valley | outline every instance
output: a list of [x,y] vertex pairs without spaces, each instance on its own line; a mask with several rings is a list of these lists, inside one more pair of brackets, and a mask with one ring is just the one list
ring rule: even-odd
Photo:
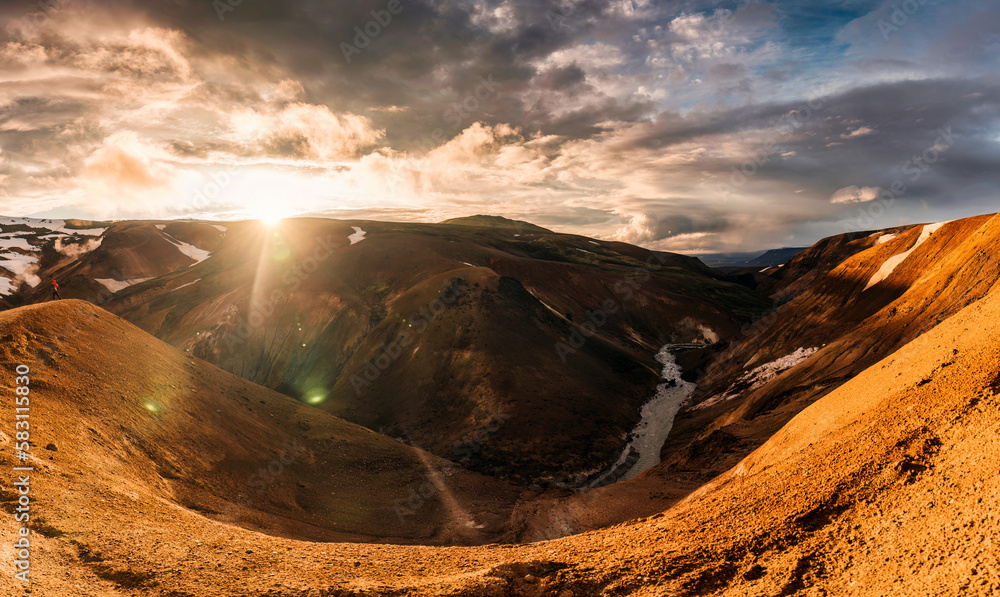
[[[942,547],[944,534],[883,533],[883,525],[941,525],[968,519],[965,560],[983,571],[961,594],[989,594],[998,583],[974,537],[996,523],[990,514],[998,496],[982,434],[996,425],[996,344],[992,342],[1000,267],[989,250],[1000,238],[997,215],[826,239],[768,274],[769,296],[687,257],[555,233],[504,220],[433,225],[295,220],[271,228],[252,222],[112,223],[89,237],[90,249],[66,256],[52,246],[77,232],[25,235],[38,280],[6,296],[0,323],[5,363],[32,363],[33,435],[53,450],[32,452],[38,585],[82,595],[229,595],[224,579],[240,578],[245,595],[461,594],[465,595],[716,594],[793,594],[806,585],[840,591],[848,581],[897,594],[922,594],[911,554]],[[876,535],[892,571],[848,565]],[[926,490],[953,496],[940,512],[913,508]],[[945,559],[925,573],[960,575],[960,561]],[[215,581],[212,590],[180,572],[191,565]],[[43,284],[58,278],[65,300],[49,301]],[[12,421],[5,412],[2,441],[9,446]],[[2,232],[35,225],[4,219]],[[7,509],[17,497],[5,489]]]

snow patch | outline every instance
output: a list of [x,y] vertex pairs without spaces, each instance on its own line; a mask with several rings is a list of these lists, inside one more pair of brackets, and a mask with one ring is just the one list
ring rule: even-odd
[[198,282],[203,278],[199,278],[191,282],[184,284],[173,289],[170,291],[175,291],[197,283]]
[[799,364],[817,352],[820,348],[814,347],[812,348],[800,348],[790,354],[756,368],[746,375],[741,378],[744,381],[748,381],[752,382],[750,390],[758,388],[764,385],[774,378],[780,373]]
[[890,241],[894,239],[899,235],[895,234],[882,234],[878,239],[876,245],[880,245]]
[[192,266],[205,260],[211,255],[210,251],[203,250],[195,246],[176,239],[168,234],[164,234],[164,237],[172,243],[185,255],[195,260],[195,264],[192,264]]
[[28,243],[27,239],[12,236],[2,235],[0,238],[0,250],[6,251],[15,248],[31,251],[35,249]]
[[355,232],[347,238],[350,240],[350,244],[353,245],[362,241],[365,240],[365,236],[367,232],[359,227],[353,226],[351,227]]
[[18,276],[24,274],[28,267],[38,262],[38,258],[30,255],[25,255],[13,252],[3,256],[0,260],[0,266]]
[[150,280],[151,278],[140,278],[121,281],[113,279],[99,279],[95,278],[95,280],[105,286],[111,293],[115,293],[126,288],[136,284]]
[[[761,387],[776,377],[781,373],[799,364],[817,352],[819,347],[800,348],[790,354],[756,368],[739,378],[735,385],[742,383],[751,385],[744,391],[750,391]],[[709,398],[692,407],[691,410],[701,410],[732,399],[739,396],[739,392],[732,393],[727,391]]]
[[539,298],[534,289],[527,287],[524,288],[537,300],[544,306],[554,314],[563,319],[568,321],[565,315],[558,312],[557,310],[547,303]]
[[159,224],[161,225],[155,225],[155,226],[157,229],[162,231],[163,230],[166,228],[166,225]]
[[76,234],[88,236],[96,236],[102,234],[107,228],[84,229],[80,230],[66,228],[66,221],[59,219],[45,219],[0,217],[0,224],[9,226],[16,225],[23,225],[38,230],[47,230],[51,232],[60,232],[68,234]]
[[911,248],[905,252],[889,258],[871,278],[862,292],[868,289],[889,277],[898,266],[907,258],[935,232],[949,222],[940,222],[942,223],[928,224],[924,226],[917,240]]
[[470,267],[477,267],[472,264],[467,262],[461,262],[461,263]]
[[221,232],[227,232],[228,230],[229,229],[225,226],[217,225],[213,225],[214,229],[215,228]]

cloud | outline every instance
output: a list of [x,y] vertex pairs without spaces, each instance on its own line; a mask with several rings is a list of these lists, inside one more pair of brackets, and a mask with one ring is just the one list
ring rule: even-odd
[[113,187],[138,188],[155,188],[169,185],[175,174],[175,169],[165,161],[169,156],[164,150],[141,140],[132,132],[118,132],[109,137],[84,161],[83,178]]
[[369,118],[348,113],[336,115],[326,106],[312,105],[298,102],[289,104],[276,111],[266,112],[248,108],[236,111],[230,116],[236,142],[245,144],[253,153],[321,160],[340,160],[358,157],[362,150],[372,147],[384,137],[384,130],[374,128]]
[[[929,3],[886,43],[876,24],[894,2],[850,2],[833,12],[824,3],[740,3],[733,11],[702,0],[671,4],[639,0],[575,0],[544,7],[528,0],[412,2],[349,64],[338,47],[371,18],[368,4],[294,0],[278,3],[242,3],[220,24],[211,3],[197,0],[152,3],[112,0],[100,4],[67,3],[30,28],[14,5],[5,8],[0,65],[6,76],[0,91],[0,211],[114,217],[240,212],[254,201],[293,200],[301,211],[344,214],[391,214],[428,220],[492,211],[571,231],[672,249],[756,247],[808,241],[843,230],[842,220],[875,192],[902,180],[907,190],[883,217],[885,226],[946,211],[949,219],[980,209],[999,191],[1000,82],[995,59],[1000,8],[983,0],[960,0],[958,11]],[[913,170],[913,159],[931,148],[942,158]],[[496,89],[482,96],[481,79],[493,81]],[[952,131],[954,142],[941,142],[944,129]]]
[[863,203],[873,201],[877,199],[881,190],[876,187],[860,187],[852,185],[838,190],[831,196],[830,202],[836,204]]
[[872,128],[865,126],[861,126],[854,130],[847,133],[841,135],[841,138],[846,139],[850,139],[875,134],[876,130]]
[[704,213],[693,216],[666,214],[658,216],[650,214],[640,214],[633,216],[627,225],[619,229],[614,235],[615,240],[638,244],[648,244],[653,241],[659,241],[671,238],[685,236],[689,237],[698,235],[703,236],[707,233],[719,232],[728,229],[729,225],[725,217],[716,214]]

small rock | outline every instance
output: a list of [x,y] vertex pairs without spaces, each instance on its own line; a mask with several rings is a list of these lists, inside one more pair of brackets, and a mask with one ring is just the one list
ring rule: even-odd
[[46,451],[47,450],[52,451],[57,451],[57,447],[54,443],[50,443],[45,446]]
[[525,582],[532,583],[533,583],[538,579],[533,575],[529,574],[524,577]]

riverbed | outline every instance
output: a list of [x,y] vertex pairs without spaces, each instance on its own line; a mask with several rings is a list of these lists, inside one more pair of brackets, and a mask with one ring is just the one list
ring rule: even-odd
[[[600,486],[619,481],[632,479],[660,463],[660,452],[672,428],[674,419],[683,403],[694,391],[696,384],[684,381],[681,377],[681,368],[677,365],[673,352],[675,345],[667,344],[660,349],[654,358],[663,365],[660,376],[664,381],[657,386],[654,396],[643,406],[640,421],[633,430],[629,441],[615,465],[606,473],[593,482],[590,486]],[[638,452],[638,459],[629,455],[634,452]],[[628,466],[630,459],[635,463]]]

